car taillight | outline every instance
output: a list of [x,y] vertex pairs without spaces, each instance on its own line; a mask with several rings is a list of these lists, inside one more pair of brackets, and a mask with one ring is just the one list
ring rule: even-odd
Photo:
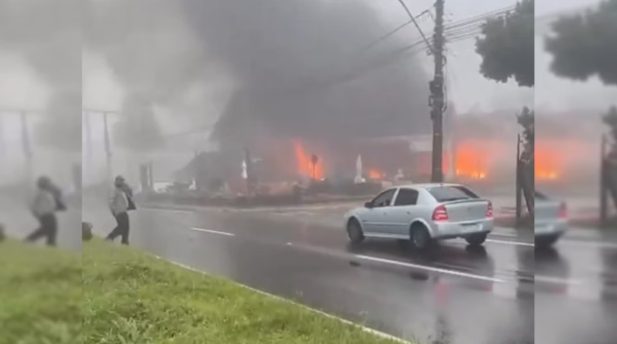
[[488,205],[486,213],[486,217],[488,218],[492,218],[493,216],[493,207],[491,202],[489,202]]
[[449,220],[446,208],[444,205],[441,205],[434,209],[433,215],[432,217],[433,221],[447,221]]
[[565,203],[561,203],[559,210],[559,218],[564,219],[566,219],[568,215],[567,211],[567,207]]

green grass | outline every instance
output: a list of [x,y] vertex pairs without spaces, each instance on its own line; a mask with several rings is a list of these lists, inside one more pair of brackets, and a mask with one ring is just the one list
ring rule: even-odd
[[0,242],[0,344],[72,344],[78,342],[82,322],[81,303],[82,298],[81,277],[82,279],[81,258],[78,252],[66,252],[54,249],[41,248],[10,241]]
[[117,246],[95,240],[83,246],[82,262],[79,256],[57,250],[37,248],[11,242],[0,243],[0,344],[66,344],[70,343],[105,344],[302,344],[390,344],[395,342],[378,338],[358,328],[318,314],[293,304],[262,295],[223,280],[184,269],[132,248]]

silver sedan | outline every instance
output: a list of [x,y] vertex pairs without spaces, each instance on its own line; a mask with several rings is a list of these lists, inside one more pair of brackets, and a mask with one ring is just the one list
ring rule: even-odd
[[360,243],[366,238],[383,238],[409,240],[418,249],[428,248],[436,240],[463,238],[471,245],[476,246],[482,245],[494,226],[494,221],[492,205],[490,201],[479,197],[476,193],[460,184],[432,183],[430,184],[413,184],[393,187],[382,192],[372,200],[366,203],[364,207],[353,209],[345,215],[345,228],[352,243]]
[[553,200],[536,190],[535,194],[534,217],[534,221],[535,243],[538,248],[546,248],[551,246],[556,243],[559,239],[568,229],[568,217],[566,203]]

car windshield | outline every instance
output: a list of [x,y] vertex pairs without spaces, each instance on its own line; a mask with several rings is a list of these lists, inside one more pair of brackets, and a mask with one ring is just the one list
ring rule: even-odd
[[473,199],[477,199],[480,197],[470,190],[464,187],[460,186],[440,186],[438,187],[434,187],[427,189],[430,194],[439,202],[447,202],[460,200]]

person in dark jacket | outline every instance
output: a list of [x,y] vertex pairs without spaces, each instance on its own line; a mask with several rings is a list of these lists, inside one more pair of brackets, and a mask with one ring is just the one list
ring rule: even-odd
[[115,178],[114,186],[114,190],[109,201],[109,207],[118,225],[111,231],[107,237],[107,240],[111,241],[115,240],[116,237],[121,236],[121,243],[128,246],[129,242],[130,222],[128,211],[131,210],[132,196],[132,191],[121,175]]
[[38,178],[37,185],[37,192],[31,207],[31,211],[40,223],[40,227],[24,239],[29,242],[34,242],[41,238],[46,238],[46,244],[50,246],[56,246],[57,228],[57,219],[55,213],[59,207],[57,200],[57,189],[48,177],[43,177]]

